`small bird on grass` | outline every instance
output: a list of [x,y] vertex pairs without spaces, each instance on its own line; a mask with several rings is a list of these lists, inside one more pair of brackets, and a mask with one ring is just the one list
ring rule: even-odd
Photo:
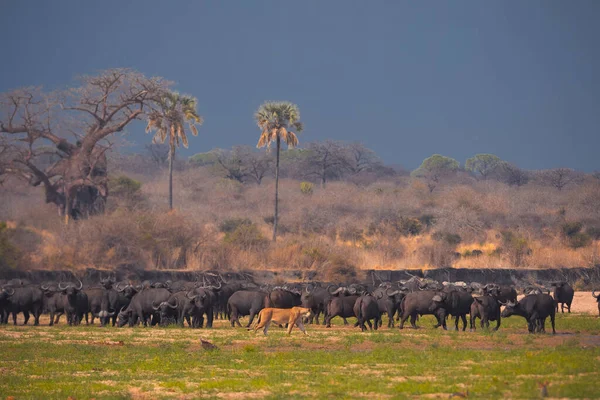
[[205,350],[218,350],[218,347],[215,345],[201,338],[200,340],[202,348]]

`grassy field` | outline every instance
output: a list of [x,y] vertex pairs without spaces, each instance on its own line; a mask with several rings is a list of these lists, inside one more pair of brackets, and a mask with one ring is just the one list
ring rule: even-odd
[[[377,332],[361,333],[356,327],[336,325],[330,329],[309,325],[307,338],[296,329],[289,338],[282,329],[272,328],[269,337],[229,327],[222,321],[216,321],[214,330],[197,330],[174,328],[117,328],[49,326],[0,326],[0,398],[149,398],[302,398],[400,398],[413,397],[436,398],[462,397],[477,398],[541,398],[541,385],[547,384],[548,396],[559,398],[600,398],[600,320],[588,315],[574,314],[558,316],[557,335],[527,335],[524,319],[516,317],[505,319],[500,332],[457,332],[432,329],[433,319],[424,316],[420,321],[421,329],[382,329]],[[204,350],[198,341],[201,337],[217,345],[218,350]]]

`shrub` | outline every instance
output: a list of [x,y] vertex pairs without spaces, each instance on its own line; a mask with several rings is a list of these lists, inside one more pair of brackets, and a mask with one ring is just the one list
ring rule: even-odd
[[568,238],[572,237],[576,235],[581,231],[582,227],[582,223],[580,222],[566,222],[561,225],[561,230],[564,236]]
[[263,248],[267,246],[269,242],[260,232],[255,224],[241,224],[234,230],[226,234],[224,239],[225,243],[231,244],[245,250],[249,250],[259,248]]
[[17,267],[22,255],[19,249],[12,244],[9,239],[8,234],[8,228],[6,222],[0,222],[0,270],[5,269],[12,269]]
[[418,218],[419,222],[427,228],[425,229],[431,228],[435,223],[436,219],[434,215],[428,214],[424,214]]
[[596,240],[600,240],[600,227],[588,227],[586,230],[587,235],[590,236],[591,239]]
[[109,179],[109,190],[112,195],[132,197],[138,193],[142,187],[142,183],[127,176],[123,175],[117,177]]
[[591,243],[592,239],[588,234],[584,233],[576,233],[568,238],[568,246],[574,249],[576,249],[586,247]]
[[452,246],[456,246],[461,243],[462,239],[460,235],[446,232],[435,232],[432,236],[433,239],[437,241],[442,241]]
[[524,237],[511,231],[503,231],[501,233],[503,244],[503,249],[509,256],[513,265],[516,266],[520,266],[522,263],[525,256],[531,254],[531,249],[529,249],[527,239]]
[[305,181],[300,183],[300,190],[302,194],[307,195],[312,195],[313,193],[313,184]]
[[219,227],[220,232],[227,233],[235,232],[234,231],[241,226],[245,225],[247,226],[252,225],[252,221],[247,218],[233,218],[222,221]]
[[340,230],[339,235],[340,239],[346,241],[358,242],[359,241],[363,239],[363,230],[356,227],[349,226]]

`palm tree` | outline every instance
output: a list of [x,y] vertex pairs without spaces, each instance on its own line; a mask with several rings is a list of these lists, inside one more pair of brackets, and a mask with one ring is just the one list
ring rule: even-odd
[[258,127],[262,130],[257,146],[258,148],[265,147],[269,150],[272,142],[276,142],[276,159],[275,182],[275,205],[273,235],[273,241],[276,241],[278,220],[278,194],[279,172],[280,149],[282,140],[287,144],[288,148],[294,148],[298,143],[298,139],[295,133],[288,129],[293,128],[298,132],[302,131],[304,125],[299,121],[300,115],[298,106],[289,102],[266,102],[259,107],[255,115]]
[[169,138],[169,209],[173,210],[173,165],[176,147],[182,144],[187,148],[188,146],[188,141],[185,129],[185,123],[187,122],[191,131],[194,136],[198,136],[198,131],[196,125],[200,126],[203,122],[203,118],[197,113],[197,99],[191,96],[181,94],[174,92],[166,92],[158,102],[159,107],[150,112],[148,116],[148,123],[146,129],[147,133],[153,130],[157,131],[156,132],[153,139],[153,143],[164,143]]

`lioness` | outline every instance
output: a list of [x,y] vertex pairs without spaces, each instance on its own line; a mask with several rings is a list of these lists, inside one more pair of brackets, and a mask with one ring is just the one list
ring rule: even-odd
[[288,328],[287,333],[290,334],[295,324],[304,334],[307,334],[302,321],[304,317],[310,317],[312,311],[308,308],[300,307],[294,307],[290,309],[270,308],[265,308],[260,311],[256,325],[252,328],[255,332],[262,327],[265,335],[267,335],[268,329],[272,322],[281,325],[288,323]]

